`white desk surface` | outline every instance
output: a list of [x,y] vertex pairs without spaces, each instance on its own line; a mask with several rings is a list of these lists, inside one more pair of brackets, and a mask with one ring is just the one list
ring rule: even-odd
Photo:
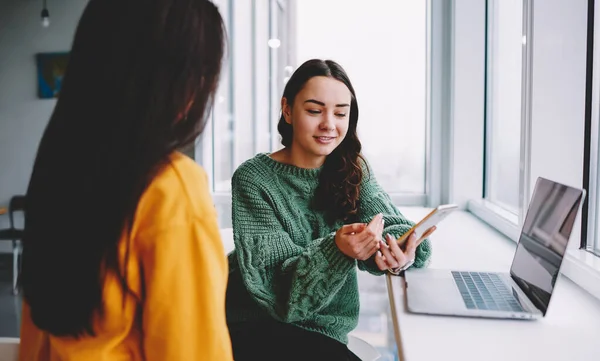
[[[593,297],[562,275],[558,280],[545,318],[533,321],[517,320],[499,320],[410,314],[406,310],[404,278],[395,276],[386,276],[400,361],[454,360],[469,361],[508,361],[575,361],[600,360],[600,300]],[[516,245],[511,241],[467,212],[456,212],[445,219],[432,236],[433,254],[430,268],[485,271],[509,271]],[[404,212],[410,219],[419,219],[425,214]]]

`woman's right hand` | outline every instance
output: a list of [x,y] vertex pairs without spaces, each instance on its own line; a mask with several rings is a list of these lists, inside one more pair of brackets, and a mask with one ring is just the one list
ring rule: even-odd
[[372,256],[380,247],[380,243],[384,226],[383,215],[379,214],[373,218],[369,224],[359,223],[355,223],[342,226],[336,233],[335,238],[335,243],[342,253],[349,257],[359,260],[366,260]]

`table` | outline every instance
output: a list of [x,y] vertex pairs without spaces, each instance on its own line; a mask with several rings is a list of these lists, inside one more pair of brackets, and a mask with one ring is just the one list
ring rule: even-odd
[[[409,361],[450,360],[523,361],[583,361],[600,360],[600,350],[597,345],[600,340],[600,301],[562,275],[558,279],[555,291],[545,318],[533,321],[515,320],[500,320],[411,314],[406,311],[405,285],[403,277],[388,275],[386,279],[395,336],[400,360]],[[431,238],[433,246],[432,268],[486,271],[509,271],[516,244],[505,237],[467,212],[456,212],[445,220]]]

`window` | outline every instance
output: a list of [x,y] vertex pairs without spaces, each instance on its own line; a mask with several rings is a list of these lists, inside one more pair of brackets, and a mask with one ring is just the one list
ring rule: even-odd
[[335,60],[347,71],[357,94],[360,112],[358,129],[365,156],[372,166],[379,182],[395,201],[404,205],[412,203],[425,205],[426,175],[426,145],[427,123],[426,100],[427,90],[427,1],[399,1],[377,0],[368,2],[340,0],[336,1],[303,0],[296,2],[296,66],[311,58],[321,58]]
[[[231,226],[230,191],[230,178],[239,164],[260,152],[273,152],[281,147],[277,126],[280,112],[280,99],[287,79],[299,64],[312,57],[329,58],[338,61],[348,72],[356,89],[361,111],[359,130],[364,153],[374,169],[379,181],[397,203],[405,205],[425,205],[427,112],[427,2],[393,2],[378,0],[366,6],[361,2],[301,0],[258,0],[238,2],[231,0],[215,0],[226,23],[228,35],[228,51],[215,101],[214,109],[205,131],[195,149],[187,150],[205,169],[209,176],[222,228]],[[342,4],[344,8],[344,16],[332,17]],[[365,22],[370,25],[357,27]]]
[[193,150],[186,150],[206,169],[212,188],[214,201],[218,210],[220,228],[231,227],[231,177],[236,168],[243,162],[260,152],[271,152],[277,148],[280,139],[276,128],[279,111],[279,99],[283,91],[284,79],[289,68],[291,46],[289,38],[288,0],[255,0],[251,1],[215,0],[224,19],[227,31],[227,48],[220,81],[216,95],[213,110],[201,139]]
[[[588,191],[588,203],[576,218],[561,273],[595,296],[600,297],[597,279],[600,274],[599,260],[600,248],[600,57],[600,27],[595,27],[590,20],[598,17],[598,4],[593,0],[578,3],[576,9],[571,3],[524,0],[486,0],[484,10],[475,6],[454,4],[454,29],[464,30],[454,37],[454,69],[463,64],[466,57],[474,57],[486,65],[485,80],[457,89],[474,97],[480,88],[485,94],[485,148],[476,141],[479,135],[470,133],[471,128],[481,125],[475,115],[453,129],[454,133],[477,153],[480,148],[485,152],[484,160],[483,193],[477,184],[475,191],[468,191],[454,185],[452,190],[458,190],[454,197],[469,197],[468,207],[469,211],[512,240],[518,243],[531,193],[539,176],[578,188],[583,185]],[[476,33],[477,26],[463,28],[457,25],[478,12],[485,16],[485,52],[473,51],[484,44],[467,45],[461,35]],[[480,169],[475,169],[470,174],[468,167],[461,167],[468,175],[451,175],[456,177],[480,177]],[[460,110],[467,104],[453,101],[452,106]],[[555,226],[551,219],[543,227]],[[552,202],[549,198],[543,204],[550,207]]]
[[289,44],[285,27],[285,21],[287,1],[281,0],[261,0],[238,2],[233,7],[233,0],[221,0],[216,2],[225,21],[228,34],[227,53],[216,97],[212,115],[202,140],[202,148],[196,151],[196,156],[201,151],[201,161],[210,174],[214,193],[228,193],[230,189],[230,179],[237,166],[257,153],[271,151],[278,138],[276,128],[279,100],[275,101],[275,95],[282,92],[283,78],[283,68],[287,65]]
[[485,199],[508,214],[514,221],[518,220],[520,205],[521,154],[522,92],[523,7],[522,0],[488,0],[487,4],[486,105],[486,138]]

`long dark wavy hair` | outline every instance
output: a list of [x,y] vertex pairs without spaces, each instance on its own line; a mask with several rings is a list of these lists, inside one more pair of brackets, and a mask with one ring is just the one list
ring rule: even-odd
[[[292,107],[296,97],[310,79],[316,76],[323,76],[335,79],[345,84],[351,93],[351,99],[348,130],[345,138],[335,150],[327,156],[320,174],[319,184],[314,199],[314,204],[317,209],[326,211],[329,221],[332,222],[340,219],[344,221],[356,221],[359,199],[359,191],[363,176],[365,161],[361,154],[361,144],[357,134],[357,126],[359,111],[355,91],[344,69],[334,61],[328,60],[313,59],[305,62],[292,74],[285,87],[283,97],[287,99],[288,104]],[[278,130],[282,138],[281,142],[283,146],[290,147],[293,139],[293,126],[286,122],[282,113],[278,125]]]
[[224,56],[226,36],[222,17],[214,4],[207,0],[90,0],[78,24],[60,94],[39,146],[27,192],[23,259],[20,283],[34,323],[39,328],[57,336],[74,336],[94,335],[93,316],[103,312],[102,288],[107,272],[114,271],[119,275],[124,292],[129,292],[124,269],[120,269],[117,248],[123,233],[129,232],[140,197],[154,177],[169,162],[171,153],[192,144],[202,131],[212,104]]

